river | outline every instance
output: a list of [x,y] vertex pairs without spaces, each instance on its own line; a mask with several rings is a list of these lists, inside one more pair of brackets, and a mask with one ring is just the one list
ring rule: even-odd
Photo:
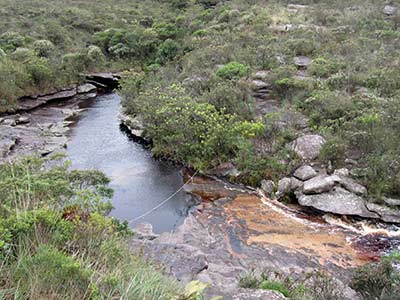
[[[114,196],[112,200],[113,208],[111,215],[122,220],[133,220],[155,207],[170,196],[184,184],[178,168],[166,162],[154,159],[151,154],[150,150],[137,143],[121,128],[118,116],[120,108],[120,96],[112,92],[85,103],[87,110],[80,114],[78,120],[71,128],[67,151],[68,158],[72,164],[72,168],[81,169],[98,169],[105,173],[111,180],[111,186],[114,190]],[[130,222],[131,227],[143,222],[151,223],[155,233],[171,231],[178,225],[182,223],[190,205],[190,197],[182,191],[160,208],[139,220]]]

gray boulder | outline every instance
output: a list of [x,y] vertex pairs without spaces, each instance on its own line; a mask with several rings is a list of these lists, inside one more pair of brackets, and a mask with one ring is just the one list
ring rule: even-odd
[[349,177],[343,176],[336,176],[339,178],[338,183],[347,190],[358,195],[366,195],[367,193],[367,189],[363,186],[359,184],[353,179]]
[[342,176],[348,176],[350,175],[350,171],[346,168],[342,168],[340,169],[336,169],[333,174],[335,175]]
[[295,177],[303,181],[305,181],[314,177],[317,176],[317,173],[311,166],[307,165],[306,165],[299,168],[295,171],[294,176]]
[[317,194],[321,193],[328,192],[336,185],[334,184],[340,180],[339,176],[334,175],[330,176],[325,175],[321,175],[308,180],[304,183],[303,189],[303,193],[306,194]]
[[367,203],[367,208],[371,211],[377,213],[384,222],[395,223],[400,223],[400,211],[399,209],[395,209],[385,206],[374,203]]
[[293,151],[294,151],[304,160],[313,160],[317,158],[318,157],[322,147],[326,142],[326,140],[322,137],[323,136],[310,134],[311,135],[305,135],[298,138],[293,142],[291,143],[291,147]]
[[251,83],[251,85],[252,89],[257,91],[259,90],[266,89],[270,88],[270,85],[267,83],[261,80],[256,79],[258,80],[253,80]]
[[270,197],[274,194],[273,193],[275,188],[275,184],[274,181],[270,180],[262,180],[261,183],[261,188],[269,198]]
[[299,56],[294,58],[294,64],[298,67],[305,68],[309,66],[312,62],[312,59],[308,57],[304,56]]
[[313,195],[305,195],[301,193],[297,193],[298,201],[300,205],[311,207],[315,208],[321,211],[326,212],[337,214],[346,215],[355,215],[367,218],[379,218],[378,214],[372,212],[367,209],[365,202],[361,197],[354,194],[340,187],[335,187],[331,192]]
[[388,16],[391,16],[396,14],[397,12],[397,7],[396,7],[392,5],[386,5],[383,9],[383,13]]
[[253,79],[262,80],[266,80],[269,74],[269,71],[260,71],[256,72],[253,76]]
[[276,194],[277,197],[279,198],[292,192],[300,188],[303,184],[301,181],[293,177],[291,178],[285,177],[278,182],[278,190]]

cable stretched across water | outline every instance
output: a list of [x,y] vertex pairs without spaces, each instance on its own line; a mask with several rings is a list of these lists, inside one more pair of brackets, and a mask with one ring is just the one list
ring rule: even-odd
[[180,188],[171,195],[156,206],[143,214],[135,218],[128,221],[128,225],[129,224],[145,217],[150,214],[154,211],[161,207],[166,203],[169,201],[182,190],[185,186],[186,185],[193,180],[193,179],[198,173],[198,171],[196,171]]

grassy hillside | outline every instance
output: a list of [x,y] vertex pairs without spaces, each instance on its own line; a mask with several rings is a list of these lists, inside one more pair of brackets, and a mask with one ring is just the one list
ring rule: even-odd
[[[400,20],[398,12],[389,16],[383,12],[386,1],[302,1],[302,5],[294,5],[287,1],[235,1],[222,1],[215,6],[191,5],[179,11],[174,21],[175,29],[180,33],[163,43],[163,52],[173,61],[157,60],[132,76],[124,85],[125,105],[128,112],[141,114],[153,140],[155,154],[169,156],[205,171],[227,160],[233,160],[242,171],[242,180],[256,185],[263,178],[276,179],[291,172],[296,165],[296,158],[286,145],[303,131],[298,123],[291,121],[282,126],[282,122],[294,115],[307,117],[310,131],[321,134],[328,139],[320,158],[321,162],[336,168],[343,166],[346,158],[359,161],[353,173],[366,184],[373,196],[391,195],[398,196],[400,192],[400,141],[396,135],[399,130],[400,80],[399,62]],[[261,115],[251,91],[251,75],[262,69],[269,93],[268,97],[276,102],[281,109],[277,112]],[[299,66],[298,57],[309,59],[310,65],[306,67]],[[203,114],[212,115],[212,119],[202,118]],[[213,124],[218,119],[219,128]]]

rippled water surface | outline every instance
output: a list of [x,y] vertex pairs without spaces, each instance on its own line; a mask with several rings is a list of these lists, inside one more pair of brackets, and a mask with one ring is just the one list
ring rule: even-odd
[[[120,127],[118,116],[120,104],[120,97],[114,93],[98,97],[88,104],[88,109],[80,115],[78,122],[72,127],[70,140],[67,152],[73,168],[86,169],[99,169],[111,178],[111,186],[115,192],[112,202],[114,207],[111,215],[123,220],[131,220],[150,210],[172,194],[181,187],[183,183],[178,169],[165,162],[155,160],[151,155],[150,151],[132,140]],[[152,224],[155,232],[163,232],[173,230],[177,224],[182,222],[189,206],[188,197],[184,192],[180,192],[163,206],[144,218],[135,222],[129,223],[133,226],[138,223],[147,222]]]

